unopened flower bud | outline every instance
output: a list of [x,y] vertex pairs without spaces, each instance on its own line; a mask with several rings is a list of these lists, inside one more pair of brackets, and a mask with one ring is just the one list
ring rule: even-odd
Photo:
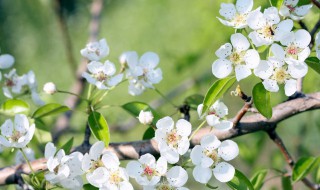
[[142,109],[141,111],[138,118],[140,123],[144,124],[145,125],[151,124],[152,123],[153,119],[154,118],[152,113],[153,112],[149,111],[144,112]]
[[57,90],[55,84],[51,82],[49,82],[45,84],[43,88],[44,92],[48,94],[55,94],[53,93],[57,92]]

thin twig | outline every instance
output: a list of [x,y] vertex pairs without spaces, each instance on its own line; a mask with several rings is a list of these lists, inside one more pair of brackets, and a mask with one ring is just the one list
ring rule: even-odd
[[237,95],[238,96],[244,101],[245,101],[245,105],[241,108],[234,118],[233,121],[233,127],[236,127],[237,125],[243,117],[248,111],[252,106],[253,102],[253,99],[249,96],[248,96],[240,89],[240,85],[238,85],[236,89],[236,92],[235,92]]
[[320,2],[317,0],[311,0],[313,4],[315,4],[320,10]]
[[315,35],[318,30],[320,27],[320,18],[313,28],[310,33],[311,37],[311,41],[309,45],[309,48],[312,49],[314,45],[315,41]]

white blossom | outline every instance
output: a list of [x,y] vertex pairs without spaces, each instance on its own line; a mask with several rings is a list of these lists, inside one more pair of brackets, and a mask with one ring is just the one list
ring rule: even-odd
[[126,168],[130,177],[134,178],[137,182],[139,184],[143,186],[153,186],[157,184],[160,180],[163,175],[167,172],[167,162],[165,158],[161,157],[156,161],[156,160],[153,155],[152,155],[148,153],[146,154],[141,156],[139,160],[137,161],[131,161],[128,163]]
[[212,72],[215,77],[220,78],[224,78],[231,74],[234,68],[237,80],[239,81],[247,77],[252,73],[251,69],[255,68],[258,64],[260,60],[259,53],[253,49],[249,49],[250,44],[246,37],[239,33],[231,35],[231,44],[227,43],[220,47],[215,53],[219,57],[212,65]]
[[153,118],[153,115],[151,111],[145,111],[141,110],[138,117],[140,123],[146,125],[151,124],[153,120],[154,116]]
[[283,4],[280,9],[279,12],[280,15],[285,17],[289,17],[294,20],[299,20],[303,19],[306,14],[308,13],[312,6],[312,4],[303,5],[301,6],[297,6],[299,0],[284,0]]
[[103,58],[107,56],[109,53],[109,47],[108,47],[106,39],[102,39],[98,42],[92,42],[86,45],[86,47],[80,51],[81,55],[85,57],[91,61],[98,61]]
[[[235,5],[231,3],[221,3],[221,6],[219,11],[220,15],[224,17],[225,19],[226,20],[220,19],[222,18],[217,17],[220,21],[224,25],[233,27],[237,29],[239,29],[243,28],[247,26],[247,19],[248,13],[252,10],[253,4],[253,0],[237,0]],[[257,9],[260,10],[260,8]]]
[[254,31],[250,32],[248,36],[252,41],[255,46],[269,45],[271,44],[275,41],[280,41],[286,34],[290,32],[293,27],[293,21],[289,19],[280,22],[280,18],[278,14],[278,11],[276,7],[271,7],[264,10],[264,13],[262,13],[258,10],[254,11],[250,13],[247,19],[248,26]]
[[215,127],[216,129],[223,130],[228,130],[232,128],[233,124],[232,122],[225,119],[224,118],[227,114],[228,116],[228,107],[222,102],[218,100],[208,109],[207,113],[202,114],[203,104],[200,104],[197,109],[199,117],[201,118],[205,117],[207,122],[209,126]]
[[155,138],[158,144],[158,147],[160,151],[161,156],[162,156],[171,164],[177,163],[179,159],[179,155],[183,155],[188,151],[190,144],[188,137],[190,135],[192,126],[191,127],[191,123],[183,119],[178,120],[176,124],[176,126],[174,126],[174,122],[172,118],[167,116],[159,120],[156,124]]
[[316,35],[315,40],[315,45],[316,55],[319,60],[320,58],[320,33],[319,31]]
[[16,69],[12,69],[8,74],[4,74],[4,80],[3,91],[4,95],[8,98],[13,98],[13,97],[12,93],[17,94],[23,93],[22,92],[22,87],[27,84],[27,77],[26,75],[18,76],[17,72],[16,74]]
[[[35,160],[35,155],[34,151],[30,148],[23,148],[23,150],[28,160],[31,161]],[[26,161],[21,151],[20,150],[16,152],[15,159],[15,164],[21,164],[26,162]]]
[[37,81],[35,75],[33,71],[30,71],[26,74],[27,84],[29,88],[31,93],[31,97],[33,101],[36,105],[40,105],[40,106],[45,104],[45,103],[40,97],[37,90],[38,86]]
[[[7,69],[11,67],[14,63],[14,61],[15,61],[13,56],[9,54],[2,54],[4,55],[0,55],[0,69]],[[0,82],[2,79],[2,75],[0,71]]]
[[126,76],[129,80],[129,93],[132,95],[139,95],[147,88],[149,88],[154,89],[153,84],[158,84],[162,79],[162,72],[161,68],[155,68],[158,66],[159,62],[159,57],[156,53],[152,52],[147,52],[141,56],[140,60],[136,52],[130,51],[131,52],[126,52],[121,55],[120,57],[120,61],[124,66],[126,70]]
[[269,57],[268,61],[264,60],[260,61],[259,65],[258,66],[254,71],[255,75],[263,79],[263,84],[266,90],[270,91],[271,92],[277,92],[279,89],[279,84],[284,84],[284,88],[286,96],[290,96],[292,95],[296,92],[297,88],[296,89],[297,83],[297,79],[302,77],[305,76],[308,70],[308,66],[303,62],[293,62],[290,64],[285,64],[283,60],[278,59],[274,57]]
[[222,182],[228,182],[234,177],[235,171],[234,167],[225,161],[229,161],[235,158],[239,154],[239,150],[238,146],[235,142],[231,140],[227,140],[220,142],[216,136],[212,134],[208,134],[201,139],[200,145],[197,145],[192,149],[190,157],[195,167],[193,171],[193,175],[196,181],[205,184],[212,178],[212,172],[216,179]]
[[8,119],[2,124],[1,129],[0,142],[3,146],[7,147],[18,148],[24,148],[31,140],[34,134],[35,130],[35,125],[33,124],[30,125],[28,118],[25,115],[21,114],[16,114],[13,123],[11,119]]
[[109,61],[106,61],[103,65],[101,62],[93,61],[87,65],[88,71],[91,73],[85,72],[82,75],[89,83],[94,85],[99,89],[109,89],[114,86],[121,82],[122,78],[123,78],[123,74],[119,74],[115,75],[116,71],[116,69],[113,63]]
[[52,94],[51,95],[57,92],[56,85],[52,82],[47,82],[43,87],[43,91],[48,94]]

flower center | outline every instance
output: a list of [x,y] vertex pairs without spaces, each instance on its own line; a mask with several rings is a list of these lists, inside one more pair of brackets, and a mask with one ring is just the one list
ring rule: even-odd
[[15,85],[15,84],[13,80],[9,79],[7,79],[5,83],[5,86],[10,87],[16,86]]
[[56,175],[58,174],[60,165],[58,165],[53,169],[55,170],[53,170]]
[[234,24],[235,24],[235,26],[245,25],[246,21],[246,14],[239,14],[235,16],[233,20]]
[[104,73],[105,72],[100,71],[99,72],[94,75],[94,76],[98,81],[102,82],[106,80],[108,76]]
[[272,77],[275,80],[280,84],[283,84],[288,77],[289,79],[289,76],[287,72],[284,68],[277,68],[277,70],[276,68]]
[[156,190],[173,190],[173,189],[169,184],[163,183],[161,184],[159,184],[156,188]]
[[297,47],[295,44],[293,44],[289,45],[286,49],[286,51],[287,55],[293,58],[297,59],[298,57],[297,58],[298,54],[302,51],[302,49]]
[[295,10],[295,8],[291,5],[286,5],[286,6],[289,10],[290,12],[294,12]]
[[21,136],[23,136],[20,132],[15,130],[12,135],[11,138],[12,141],[17,142]]
[[143,172],[145,172],[142,174],[149,176],[153,176],[155,172],[154,169],[148,166],[146,166]]
[[272,39],[275,33],[275,28],[272,26],[267,25],[265,26],[261,29],[256,31],[258,32],[258,33],[266,38]]
[[99,56],[100,55],[100,51],[97,43],[95,43],[88,47],[88,50],[93,53],[94,53]]
[[244,56],[245,52],[243,51],[241,52],[233,52],[230,56],[229,58],[231,59],[229,60],[235,64],[241,64],[244,60]]
[[90,170],[91,172],[100,167],[103,167],[104,166],[103,162],[99,159],[97,160],[91,160],[91,166]]
[[116,171],[111,173],[109,177],[109,182],[113,184],[118,184],[123,181],[124,181],[119,175],[119,171],[118,170]]
[[220,160],[220,158],[216,150],[205,150],[204,153],[207,157],[211,158],[214,162],[214,167]]
[[167,134],[167,143],[173,147],[177,148],[178,147],[178,143],[181,138],[181,136],[177,134],[176,130],[173,130]]

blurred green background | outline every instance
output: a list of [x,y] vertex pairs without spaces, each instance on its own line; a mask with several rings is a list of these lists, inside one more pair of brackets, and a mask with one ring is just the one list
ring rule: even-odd
[[[120,68],[118,58],[122,52],[130,50],[137,51],[140,56],[147,51],[155,51],[160,57],[160,66],[163,71],[163,81],[156,86],[164,95],[184,84],[184,88],[179,92],[174,94],[172,101],[181,106],[186,97],[193,94],[205,94],[209,86],[216,80],[211,73],[211,65],[216,58],[214,52],[223,44],[227,42],[234,30],[221,24],[216,18],[219,14],[220,3],[233,1],[211,0],[202,1],[186,0],[105,0],[103,8],[99,38],[106,38],[110,48],[110,54],[107,59],[113,62]],[[36,73],[40,92],[44,83],[51,81],[55,83],[60,90],[68,90],[76,79],[72,78],[74,71],[69,67],[62,34],[57,16],[54,10],[54,1],[44,0],[0,0],[0,43],[1,53],[11,53],[16,59],[15,66],[19,74],[25,73],[31,69]],[[283,171],[288,169],[287,165],[279,151],[264,132],[259,132],[234,139],[240,146],[240,156],[232,162],[235,167],[250,177],[259,169],[271,169],[263,189],[281,189],[281,179],[278,173],[270,168],[276,168]],[[303,156],[316,156],[320,154],[319,142],[320,128],[320,110],[308,112],[289,119],[279,124],[278,131],[295,160]],[[91,1],[85,0],[62,0],[64,20],[66,20],[73,47],[72,51],[77,63],[81,62],[80,50],[85,46],[88,38],[88,26],[90,19],[90,7]],[[132,128],[126,129],[132,123],[137,121],[120,107],[116,106],[102,111],[112,129],[112,142],[140,140],[146,127],[135,123]],[[132,101],[142,101],[148,103],[156,101],[161,101],[157,110],[165,115],[175,114],[176,119],[181,117],[171,105],[162,101],[160,96],[154,91],[148,90],[140,96],[130,96],[127,92],[127,83],[123,83],[112,92],[104,100],[105,104],[120,105]],[[71,137],[75,137],[75,146],[82,142],[86,119],[85,109],[83,105],[75,111],[71,123],[71,130],[67,131],[60,137],[59,145],[64,144]],[[320,90],[320,83],[319,76],[311,68],[304,80],[303,90],[307,93],[315,92]],[[37,157],[41,157],[45,142],[51,140],[50,133],[39,130],[31,146],[37,153]],[[243,101],[226,93],[223,101],[228,105],[230,119],[242,107]],[[250,96],[253,85],[259,81],[256,77],[250,77],[240,82],[242,89]],[[14,155],[10,150],[5,150],[0,157],[0,167],[11,165]],[[312,28],[319,17],[319,10],[314,7],[305,20],[308,27]],[[56,94],[51,96],[40,93],[47,102],[54,102],[63,103],[67,96],[63,94]],[[275,105],[286,100],[284,92],[272,93],[272,104]],[[191,172],[187,186],[191,189],[207,189],[193,181]],[[266,0],[255,2],[254,9],[261,5],[263,9],[270,4]],[[196,114],[192,110],[191,121],[195,128],[199,122]],[[220,183],[213,181],[209,183],[222,189],[228,189]],[[46,121],[49,129],[54,127],[54,118]],[[306,188],[298,183],[295,188],[300,189]],[[7,118],[0,115],[1,124]],[[4,102],[4,97],[0,94],[0,103]],[[1,190],[9,187],[0,187]]]

